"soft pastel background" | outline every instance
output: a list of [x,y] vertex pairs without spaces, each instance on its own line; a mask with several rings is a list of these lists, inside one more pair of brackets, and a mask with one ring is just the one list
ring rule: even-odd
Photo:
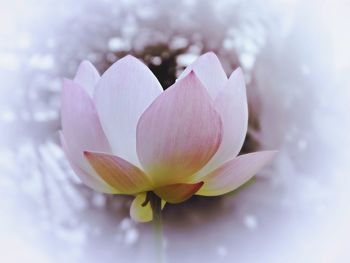
[[202,53],[212,50],[220,57],[228,74],[239,65],[243,68],[246,76],[250,110],[250,129],[243,151],[262,149],[280,149],[279,155],[272,164],[259,173],[256,183],[235,194],[217,198],[195,198],[184,204],[167,207],[164,212],[165,239],[168,262],[349,262],[350,224],[350,167],[349,156],[350,70],[349,1],[253,0],[216,1],[194,0],[161,1],[141,0],[102,1],[0,0],[0,252],[0,261],[21,263],[92,262],[154,262],[152,227],[148,224],[136,224],[128,218],[128,208],[132,200],[126,197],[108,196],[92,192],[80,183],[73,173],[60,147],[58,139],[61,81],[63,77],[72,77],[79,62],[83,59],[90,59],[102,73],[109,65],[125,54],[131,53],[144,60],[160,79],[164,87],[170,86],[182,69]]

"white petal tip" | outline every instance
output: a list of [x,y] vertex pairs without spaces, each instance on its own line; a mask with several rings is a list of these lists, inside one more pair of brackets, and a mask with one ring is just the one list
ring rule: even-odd
[[132,55],[129,54],[125,56],[118,60],[119,61],[126,61],[130,60],[131,61],[135,61],[135,60],[142,63],[139,59]]
[[209,51],[205,53],[201,56],[204,57],[213,57],[217,58],[217,56],[213,51]]

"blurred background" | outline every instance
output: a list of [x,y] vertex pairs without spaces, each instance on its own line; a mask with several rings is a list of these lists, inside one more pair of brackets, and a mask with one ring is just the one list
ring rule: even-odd
[[137,224],[129,219],[130,198],[96,193],[81,184],[72,171],[61,149],[58,138],[61,83],[63,77],[72,78],[80,61],[86,58],[94,63],[101,73],[111,64],[126,54],[132,54],[143,60],[158,77],[164,88],[170,86],[185,67],[204,52],[213,51],[218,55],[228,74],[238,66],[242,66],[246,77],[250,112],[249,131],[242,151],[247,152],[261,149],[279,149],[279,156],[259,174],[255,183],[237,193],[215,198],[195,197],[181,205],[167,205],[163,213],[167,262],[349,262],[350,224],[350,164],[349,160],[350,66],[350,2],[346,0],[325,1],[275,0],[262,1],[254,0],[211,1],[207,0],[119,0],[54,1],[50,0],[0,0],[0,242],[0,262],[53,262],[154,262],[153,231],[151,224]]

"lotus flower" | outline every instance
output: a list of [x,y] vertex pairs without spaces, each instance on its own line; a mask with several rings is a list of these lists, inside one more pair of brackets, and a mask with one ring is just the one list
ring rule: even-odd
[[145,202],[146,193],[151,191],[163,200],[162,202],[179,203],[189,199],[192,195],[215,196],[230,192],[246,182],[274,156],[275,151],[263,151],[237,156],[243,144],[247,130],[248,112],[244,77],[241,69],[236,69],[228,79],[215,53],[210,52],[201,56],[181,74],[178,80],[170,87],[164,91],[157,79],[143,63],[129,55],[115,62],[101,77],[92,64],[86,61],[82,62],[73,80],[64,79],[61,110],[62,128],[60,134],[62,146],[73,169],[84,184],[97,191],[112,194],[122,194],[135,196],[131,206],[130,213],[133,219],[140,222],[151,221],[153,216],[150,204]]

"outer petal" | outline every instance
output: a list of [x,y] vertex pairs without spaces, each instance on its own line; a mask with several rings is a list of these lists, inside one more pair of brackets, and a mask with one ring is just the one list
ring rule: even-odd
[[227,81],[227,77],[219,60],[213,52],[209,52],[202,55],[195,61],[187,67],[179,77],[179,79],[184,77],[189,74],[192,70],[196,73],[198,77],[204,84],[212,98],[214,99],[219,91],[219,90],[223,88]]
[[161,86],[156,78],[153,74],[145,65],[135,58],[131,56],[127,56],[114,63],[103,75],[97,85],[94,97],[97,109],[101,120],[102,126],[111,144],[113,153],[123,158],[136,165],[140,164],[139,163],[136,152],[136,127],[138,119],[144,111],[159,94],[163,91]]
[[102,153],[84,152],[85,156],[91,165],[99,176],[110,185],[121,193],[126,194],[133,194],[138,193],[149,190],[152,188],[150,181],[144,173],[137,167],[123,159],[117,156]]
[[216,152],[221,142],[222,125],[220,117],[214,107],[211,99],[206,90],[193,72],[183,79],[178,81],[158,97],[142,115],[137,126],[137,151],[140,161],[147,172],[151,176],[154,181],[156,186],[161,186],[178,183],[192,175],[205,165]]
[[154,189],[154,193],[155,193],[161,198],[167,202],[174,204],[183,202],[187,200],[191,197],[202,187],[203,183],[204,182],[198,182],[200,183],[190,184],[176,184],[165,186],[160,188]]
[[62,147],[71,166],[73,170],[78,176],[84,184],[93,189],[96,191],[106,193],[119,193],[118,191],[109,185],[99,177],[95,175],[95,173],[86,171],[77,164],[76,165],[75,160],[69,150],[64,137],[61,131],[59,133]]
[[93,172],[83,155],[83,151],[87,150],[109,152],[110,148],[101,126],[92,100],[81,86],[70,80],[65,80],[63,85],[62,100],[61,113],[62,131],[67,147],[68,147],[73,163],[89,174]]
[[92,97],[95,85],[96,85],[100,78],[100,76],[98,72],[94,66],[88,61],[84,60],[85,61],[82,61],[78,68],[77,72],[74,78],[74,82],[75,82],[84,88],[89,95],[91,97]]
[[[132,219],[138,222],[148,222],[152,220],[153,219],[153,215],[151,206],[149,202],[144,206],[142,205],[145,201],[146,197],[146,193],[141,193],[136,196],[131,205],[130,210],[130,215]],[[163,209],[166,203],[163,199],[162,202],[162,209]]]
[[198,195],[213,196],[221,195],[230,192],[234,190],[247,181],[252,177],[276,155],[276,151],[261,151],[247,154],[239,156],[232,160],[227,162],[220,167],[213,171],[203,178],[204,184],[202,188],[197,192]]
[[214,156],[209,162],[198,174],[198,179],[225,162],[237,156],[243,144],[247,132],[248,122],[248,109],[244,76],[242,70],[239,68],[233,72],[224,88],[218,94],[214,102],[216,108],[220,114],[223,124],[223,137],[222,142],[218,150]]

